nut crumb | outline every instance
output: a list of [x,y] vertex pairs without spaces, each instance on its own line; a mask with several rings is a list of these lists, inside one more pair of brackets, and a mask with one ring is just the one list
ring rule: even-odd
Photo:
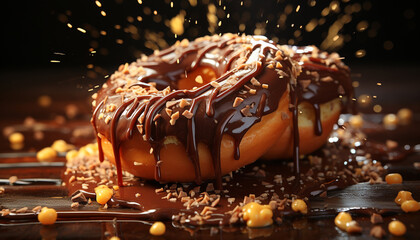
[[32,212],[36,212],[34,213],[41,211],[42,207],[41,206],[37,206],[33,208],[32,211]]
[[18,177],[16,176],[13,176],[9,177],[9,184],[12,185],[16,182],[18,181]]
[[78,208],[79,206],[79,202],[74,202],[71,204],[71,208]]
[[370,220],[372,224],[378,224],[383,223],[383,219],[381,215],[376,213],[373,213],[371,216]]
[[191,119],[193,117],[193,113],[192,113],[188,110],[186,110],[181,114],[188,119]]
[[252,85],[257,86],[261,86],[261,84],[257,79],[253,77],[250,81]]
[[386,234],[385,230],[380,226],[375,226],[371,229],[370,234],[370,236],[372,236],[379,239],[383,238]]
[[201,75],[199,75],[195,78],[195,82],[196,82],[200,84],[204,83],[203,82],[203,79]]
[[244,99],[240,97],[236,97],[233,104],[233,107],[236,107],[240,105],[244,100]]
[[252,115],[252,113],[250,111],[250,106],[248,105],[246,106],[240,110],[243,115],[243,116],[247,117],[251,117]]
[[17,210],[16,209],[16,213],[26,213],[28,209],[28,207],[25,207],[21,208]]

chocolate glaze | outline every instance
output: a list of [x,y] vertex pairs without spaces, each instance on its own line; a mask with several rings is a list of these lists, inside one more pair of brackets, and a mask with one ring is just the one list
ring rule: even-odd
[[[280,202],[293,198],[301,198],[317,196],[324,192],[340,189],[358,182],[368,180],[369,173],[362,175],[355,175],[356,168],[360,167],[356,159],[361,153],[363,157],[366,152],[360,151],[356,154],[350,153],[349,146],[342,142],[330,143],[319,152],[312,156],[319,160],[303,160],[301,167],[302,174],[298,178],[294,176],[292,163],[260,162],[252,164],[234,173],[233,177],[225,176],[223,180],[223,191],[212,189],[207,193],[221,199],[210,217],[201,222],[191,218],[203,210],[206,205],[193,206],[188,210],[176,195],[176,201],[172,202],[164,198],[170,192],[180,193],[180,188],[188,194],[192,189],[197,189],[196,198],[200,198],[206,190],[207,185],[183,184],[164,185],[153,181],[143,181],[126,174],[124,179],[128,186],[119,188],[108,203],[108,210],[98,210],[90,208],[70,211],[63,207],[57,208],[60,220],[83,219],[110,219],[114,218],[123,219],[156,220],[171,220],[180,221],[181,217],[186,217],[183,223],[195,225],[229,225],[231,215],[226,213],[232,210],[243,201],[244,197],[254,193],[257,200],[264,204],[268,204],[271,199]],[[107,161],[100,163],[98,156],[92,156],[68,163],[69,171],[61,177],[66,184],[65,188],[57,186],[25,186],[24,192],[33,195],[54,191],[67,193],[72,196],[81,192],[88,198],[95,200],[94,188],[102,181],[111,186],[117,182],[116,173],[116,168]],[[291,210],[288,201],[282,210],[274,210],[274,218],[293,218],[301,215]],[[326,210],[311,208],[307,216],[312,217],[334,215],[336,210]],[[37,213],[26,213],[24,214],[11,214],[4,217],[8,219],[35,219]],[[12,195],[22,193],[23,188],[6,191]],[[98,164],[94,172],[80,169],[87,169],[94,163]],[[68,181],[73,176],[79,179],[73,182]],[[164,188],[163,192],[155,193],[158,188]],[[228,198],[236,198],[233,202],[229,204]],[[374,171],[381,173],[380,164],[375,165],[380,168]],[[390,209],[385,212],[395,212],[395,209]],[[371,208],[365,211],[376,211]],[[104,172],[99,176],[94,174]],[[355,208],[355,212],[362,211]],[[274,179],[281,179],[279,182]],[[82,186],[87,183],[87,187]]]
[[[251,193],[256,195],[256,199],[266,204],[273,199],[280,201],[286,199],[308,197],[310,210],[306,218],[300,218],[301,214],[292,211],[287,204],[283,210],[274,210],[274,219],[278,217],[286,221],[296,219],[310,219],[336,216],[337,212],[343,210],[335,207],[322,207],[328,199],[318,199],[319,203],[314,202],[314,197],[326,192],[333,195],[335,190],[343,188],[361,181],[369,180],[370,172],[363,175],[355,175],[356,168],[379,168],[373,172],[382,173],[380,163],[359,165],[357,158],[366,157],[371,149],[365,136],[356,130],[346,128],[346,133],[351,133],[351,137],[339,138],[337,142],[331,141],[319,151],[311,155],[322,160],[304,159],[301,164],[301,174],[299,179],[294,176],[292,162],[258,162],[241,169],[233,174],[233,178],[225,176],[223,180],[223,191],[214,190],[208,191],[210,195],[220,196],[220,200],[210,218],[200,221],[192,218],[207,205],[201,205],[187,210],[179,198],[174,202],[161,198],[166,196],[167,192],[156,193],[155,190],[162,187],[166,190],[179,192],[178,187],[182,187],[185,192],[197,186],[193,184],[163,185],[153,181],[142,181],[125,173],[124,180],[130,185],[118,189],[108,204],[109,208],[105,210],[95,203],[79,207],[79,209],[70,209],[70,199],[62,197],[77,192],[83,192],[87,198],[95,199],[94,189],[104,177],[82,169],[88,169],[91,164],[96,162],[98,167],[95,171],[100,174],[100,169],[105,169],[106,182],[110,187],[117,182],[116,168],[107,161],[99,163],[98,156],[84,157],[77,162],[68,162],[69,171],[61,177],[66,187],[37,185],[29,186],[6,186],[6,201],[2,201],[3,209],[11,205],[7,199],[13,199],[18,203],[17,208],[56,203],[52,206],[57,210],[59,221],[111,219],[117,218],[118,221],[131,220],[163,221],[173,219],[173,225],[181,228],[186,225],[223,225],[223,229],[231,227],[229,220],[231,215],[226,213],[242,202],[244,197]],[[381,213],[383,217],[402,213],[400,207],[394,204],[392,199],[387,199],[379,208],[373,207],[366,207],[355,202],[348,211],[354,216],[367,217],[373,212]],[[6,216],[0,217],[0,220],[11,223],[17,220],[23,223],[27,222],[36,221],[37,213],[31,212],[24,213],[12,213]],[[362,195],[368,194],[373,189],[381,188],[383,195],[392,198],[400,190],[401,186],[390,189],[389,185],[381,184],[363,191]],[[358,148],[349,143],[357,141],[359,137],[365,141]],[[387,152],[392,151],[404,153],[401,148],[391,149],[380,148]],[[281,173],[282,183],[273,183],[273,179]],[[68,183],[71,176],[82,178],[74,182]],[[201,184],[199,193],[206,191],[206,184]],[[47,196],[62,196],[60,198],[46,200]],[[240,220],[232,226],[240,226],[245,224]],[[406,182],[403,189],[413,191]],[[232,205],[228,201],[228,197],[236,198]],[[332,138],[339,136],[338,132],[333,132]],[[96,176],[94,181],[86,179],[92,176]],[[261,170],[265,171],[263,175],[258,174]],[[362,203],[367,201],[364,195]],[[267,187],[267,183],[272,184],[272,187]],[[88,188],[82,187],[87,183]],[[366,158],[359,161],[365,162]],[[385,195],[382,191],[388,191]],[[332,222],[331,217],[327,220]],[[135,195],[140,192],[140,196]]]
[[[175,136],[184,144],[195,169],[196,184],[202,181],[197,149],[198,142],[205,143],[211,150],[216,181],[220,187],[222,176],[220,166],[220,146],[223,133],[234,137],[235,147],[234,154],[235,160],[240,158],[239,146],[242,138],[248,130],[264,116],[276,110],[283,93],[290,92],[291,110],[293,114],[294,132],[294,145],[295,173],[299,176],[299,144],[297,121],[297,104],[304,101],[311,103],[314,107],[316,114],[316,134],[322,134],[319,105],[344,95],[349,103],[353,96],[348,68],[342,63],[336,54],[321,53],[314,47],[301,47],[279,46],[263,37],[225,34],[221,36],[205,37],[186,44],[184,41],[142,60],[121,66],[98,93],[95,102],[96,106],[92,118],[92,123],[98,136],[100,159],[104,160],[100,138],[104,137],[111,142],[118,173],[118,183],[122,185],[122,171],[119,151],[121,143],[132,138],[136,127],[145,140],[151,145],[156,162],[155,180],[161,181],[160,162],[160,150],[166,136]],[[214,81],[221,85],[215,87],[207,83],[195,89],[177,89],[178,81],[200,66],[212,68],[217,76]],[[189,104],[185,108],[175,104],[171,109],[173,113],[179,112],[180,116],[174,125],[170,124],[171,117],[165,113],[165,108],[170,101],[187,100]],[[245,99],[239,107],[233,108],[232,104],[237,96]],[[253,86],[250,82],[254,78],[270,87]],[[193,115],[189,119],[181,115],[186,109]],[[241,111],[245,107],[249,107],[250,113],[245,116]],[[107,107],[113,103],[117,108],[108,112]],[[249,89],[256,89],[256,94],[250,94]],[[155,85],[160,92],[152,90]],[[309,79],[311,84],[302,83]],[[165,87],[170,87],[170,91],[166,91]]]

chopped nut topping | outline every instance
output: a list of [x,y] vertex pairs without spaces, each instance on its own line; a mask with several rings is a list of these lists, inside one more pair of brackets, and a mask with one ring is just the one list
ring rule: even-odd
[[79,193],[71,197],[72,202],[85,203],[87,203],[87,199],[83,193],[84,192],[79,192]]
[[166,114],[170,117],[172,113],[172,109],[168,108],[165,108],[165,110]]
[[35,212],[39,212],[42,208],[41,206],[37,206],[35,207],[30,211],[37,213]]
[[220,87],[220,84],[219,83],[215,81],[211,81],[210,84],[211,86],[215,88]]
[[250,88],[249,93],[254,95],[255,93],[256,95],[256,89],[251,89]]
[[185,108],[183,107],[188,106],[190,105],[190,102],[185,99],[181,99],[180,103],[179,104],[181,108]]
[[279,62],[276,63],[276,68],[279,69],[283,67],[281,63]]
[[140,134],[143,134],[143,125],[139,124],[137,125],[137,129],[138,129]]
[[176,105],[178,102],[176,101],[167,101],[166,104],[166,108],[169,108]]
[[158,120],[161,116],[161,114],[156,114],[154,118],[153,117],[153,121],[154,121]]
[[376,238],[381,239],[386,235],[386,233],[384,229],[380,226],[375,226],[371,229],[370,234],[370,235]]
[[188,110],[186,110],[181,114],[188,119],[191,119],[193,117],[193,113],[192,113]]
[[9,184],[12,185],[17,181],[18,181],[18,177],[16,176],[13,176],[9,177]]
[[77,178],[73,175],[69,178],[68,182],[71,183],[75,181],[76,179]]
[[252,85],[257,86],[261,86],[261,84],[257,79],[253,77],[250,81]]
[[241,110],[242,115],[246,117],[251,117],[252,115],[252,113],[250,111],[250,106],[248,105],[243,108]]
[[236,107],[240,105],[244,100],[244,99],[240,97],[236,97],[233,104],[233,107]]
[[183,47],[188,47],[189,45],[189,40],[188,39],[184,39],[180,42],[180,46]]
[[120,93],[124,91],[121,87],[118,87],[115,91],[115,93]]
[[262,88],[267,89],[268,89],[268,84],[262,84]]
[[71,204],[71,208],[78,208],[79,207],[79,203],[78,202],[74,202]]
[[180,116],[179,111],[176,112],[171,115],[171,117],[170,124],[173,125],[175,125],[176,122],[179,118],[179,114]]
[[203,82],[203,79],[201,75],[199,75],[195,78],[195,82],[196,82],[200,84],[204,83]]
[[211,206],[213,207],[217,206],[217,205],[220,201],[220,197],[218,198],[212,202]]
[[111,116],[107,116],[105,119],[105,123],[108,124],[112,119],[112,117]]
[[16,213],[26,213],[28,209],[28,207],[25,207],[21,208],[17,210],[16,209]]
[[111,103],[112,104],[108,104],[106,107],[105,113],[106,111],[106,113],[115,111],[117,107],[116,105]]

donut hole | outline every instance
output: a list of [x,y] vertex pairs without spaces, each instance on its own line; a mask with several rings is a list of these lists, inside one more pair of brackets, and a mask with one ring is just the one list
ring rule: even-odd
[[217,79],[217,75],[215,71],[212,68],[208,67],[199,67],[193,71],[188,72],[185,77],[178,80],[178,83],[177,88],[180,89],[192,89],[195,87],[200,87],[208,83]]

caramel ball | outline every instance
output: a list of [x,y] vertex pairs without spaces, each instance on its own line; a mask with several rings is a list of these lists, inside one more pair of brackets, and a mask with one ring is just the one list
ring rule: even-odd
[[41,222],[44,225],[51,225],[55,223],[57,219],[57,213],[55,209],[51,208],[43,207],[38,215],[38,219],[40,223]]
[[159,221],[154,223],[152,223],[154,224],[150,227],[149,232],[151,235],[157,236],[160,236],[164,234],[165,234],[166,228],[165,224]]
[[406,232],[406,226],[401,222],[397,220],[393,220],[395,221],[391,221],[388,225],[388,229],[391,234],[395,236],[401,236],[405,234]]
[[387,183],[388,184],[401,184],[403,180],[402,176],[398,173],[391,173],[386,175],[385,180]]

